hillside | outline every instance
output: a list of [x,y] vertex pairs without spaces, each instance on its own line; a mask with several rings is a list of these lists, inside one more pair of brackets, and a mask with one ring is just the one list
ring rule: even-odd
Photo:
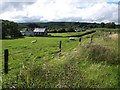
[[[91,44],[90,40],[91,42],[91,35],[87,35],[82,37],[82,41],[78,43],[78,39],[76,36],[75,41],[71,41],[67,38],[63,38],[43,37],[25,37],[24,39],[8,40],[4,40],[3,43],[3,49],[5,48],[9,48],[10,54],[9,68],[9,72],[7,76],[3,74],[3,88],[119,88],[120,84],[120,80],[119,69],[118,51],[118,38],[112,39],[108,33],[99,31],[93,34],[93,40]],[[62,50],[60,53],[59,50],[59,40],[62,40]],[[33,44],[29,42],[36,39],[38,42]]]
[[20,23],[20,24],[28,26],[29,28],[33,28],[40,27],[38,28],[44,27],[48,28],[48,32],[75,32],[73,31],[82,29],[86,30],[92,28],[92,29],[95,28],[100,28],[104,29],[105,28],[109,28],[110,30],[110,28],[114,29],[115,28],[119,28],[120,26],[120,25],[115,24],[114,22],[105,23],[101,22],[103,23],[95,23],[81,22],[32,22],[34,23],[30,22],[32,23]]

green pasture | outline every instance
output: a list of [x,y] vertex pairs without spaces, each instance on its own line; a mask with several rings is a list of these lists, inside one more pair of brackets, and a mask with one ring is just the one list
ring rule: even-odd
[[69,36],[79,35],[85,32],[67,32],[65,33],[49,33],[49,35],[54,36],[60,36],[62,37]]
[[[3,78],[2,83],[3,88],[119,88],[120,82],[119,77],[120,79],[119,69],[118,71],[119,66],[118,55],[118,42],[117,40],[113,40],[106,34],[102,32],[96,32],[96,33],[88,35],[82,37],[82,41],[80,43],[77,36],[74,41],[70,41],[69,38],[57,37],[27,37],[18,39],[6,40],[2,40],[2,56],[3,56],[4,49],[8,48],[9,52],[9,73],[5,75],[3,71],[2,74]],[[75,34],[73,33],[51,33],[51,35],[58,36],[70,36]],[[62,50],[60,53],[59,48],[59,43],[60,39],[62,42]],[[94,35],[92,43],[90,43],[91,39],[91,35]],[[38,40],[35,44],[30,42],[34,40]],[[2,64],[4,63],[2,58]],[[78,34],[80,33],[82,32],[78,32]]]

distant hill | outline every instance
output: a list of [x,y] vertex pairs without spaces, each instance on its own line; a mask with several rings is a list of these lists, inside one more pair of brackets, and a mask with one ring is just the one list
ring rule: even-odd
[[106,23],[101,22],[103,23],[95,23],[81,22],[37,22],[35,23],[20,23],[20,24],[28,26],[30,28],[36,28],[36,27],[40,28],[43,27],[41,28],[45,27],[48,28],[49,33],[50,32],[54,32],[58,31],[59,33],[59,30],[66,31],[70,31],[70,29],[74,29],[74,30],[79,29],[83,28],[81,29],[97,28],[119,28],[120,26],[120,25],[116,25],[114,22]]

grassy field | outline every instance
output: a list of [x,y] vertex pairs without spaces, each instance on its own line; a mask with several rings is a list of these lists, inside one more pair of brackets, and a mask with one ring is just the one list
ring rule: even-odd
[[[96,32],[94,35],[93,41],[94,42],[90,43],[90,36],[92,35],[83,36],[82,39],[82,43],[78,42],[78,38],[76,36],[75,41],[70,41],[69,38],[41,37],[27,37],[19,39],[9,40],[3,40],[2,43],[2,53],[5,48],[8,48],[10,53],[9,58],[9,72],[6,76],[3,72],[3,80],[2,84],[3,88],[119,88],[120,84],[119,78],[120,78],[118,71],[119,64],[118,59],[118,42],[117,38],[115,39],[110,38],[107,33],[100,32]],[[62,42],[62,50],[63,51],[59,52],[59,43],[60,39]],[[37,40],[37,42],[35,43],[31,43],[32,40]],[[66,34],[61,33],[60,36],[64,36]]]
[[69,36],[79,35],[85,32],[68,32],[66,33],[49,33],[49,35],[54,36],[60,36],[62,37]]

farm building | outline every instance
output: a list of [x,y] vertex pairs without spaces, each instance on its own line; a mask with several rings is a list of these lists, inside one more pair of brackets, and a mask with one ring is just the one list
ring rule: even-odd
[[34,36],[34,32],[31,30],[27,30],[26,32],[25,30],[25,35],[28,36]]
[[45,28],[35,28],[33,31],[35,36],[47,35],[47,29]]
[[38,36],[47,35],[47,29],[45,28],[35,28],[34,30],[26,29],[28,28],[23,28],[21,32],[22,35],[25,36]]
[[20,31],[23,36],[34,36],[34,35],[33,31],[27,28],[24,28]]
[[24,29],[20,30],[21,34],[24,36],[27,29],[28,28],[22,28]]

